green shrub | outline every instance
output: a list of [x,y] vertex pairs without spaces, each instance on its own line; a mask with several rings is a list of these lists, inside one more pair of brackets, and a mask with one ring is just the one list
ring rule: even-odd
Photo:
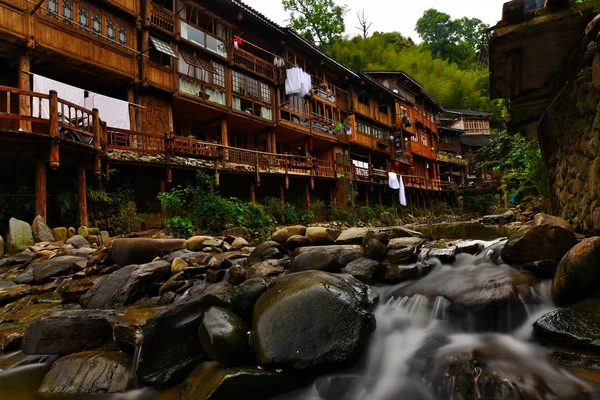
[[283,217],[284,223],[289,225],[292,224],[296,224],[300,223],[300,214],[296,208],[296,206],[290,203],[286,203],[283,207]]
[[299,213],[299,223],[303,225],[307,225],[315,221],[315,214],[311,211],[303,211]]
[[136,229],[138,220],[137,211],[137,206],[134,200],[134,195],[133,190],[127,187],[120,188],[114,192],[110,193],[101,188],[87,187],[87,193],[90,221],[97,222],[98,228],[109,231],[113,235],[132,232]]
[[477,213],[482,215],[492,213],[498,209],[501,203],[500,195],[488,194],[483,195],[471,196],[466,196],[464,202],[464,208],[466,212],[470,212]]
[[284,207],[280,199],[272,197],[268,197],[263,200],[265,212],[273,217],[279,224],[283,224],[284,216]]
[[311,205],[311,211],[313,214],[313,220],[316,222],[321,222],[326,221],[327,217],[327,207],[324,202],[325,201],[319,200],[315,200]]
[[246,203],[236,198],[232,198],[231,200],[234,212],[234,225],[245,227],[253,232],[257,232],[264,238],[271,234],[277,225],[277,222],[273,216],[266,212],[265,207],[259,204],[253,203]]
[[357,217],[360,221],[364,222],[368,222],[378,220],[378,216],[377,215],[373,209],[367,206],[361,206],[356,209]]
[[191,217],[185,217],[175,216],[167,220],[167,225],[168,229],[172,232],[174,236],[180,238],[184,238],[188,237],[192,234],[194,229],[194,225]]
[[339,205],[334,203],[330,203],[328,209],[328,220],[331,221],[337,221],[344,222],[348,220],[348,213],[346,209]]

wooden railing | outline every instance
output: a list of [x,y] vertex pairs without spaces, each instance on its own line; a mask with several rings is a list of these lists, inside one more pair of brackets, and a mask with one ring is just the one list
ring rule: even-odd
[[275,76],[275,69],[273,63],[269,62],[258,57],[244,50],[237,48],[238,49],[233,48],[233,62],[237,65],[241,66],[248,70],[256,73],[269,79],[273,80]]
[[77,135],[77,137],[68,137],[91,145],[94,137],[93,116],[93,112],[77,105],[62,99],[58,99],[58,118],[61,136],[70,135]]
[[154,3],[151,3],[150,23],[154,26],[166,32],[171,33],[175,33],[175,14],[172,12]]
[[148,153],[151,154],[164,154],[166,149],[165,142],[165,135],[151,133],[141,132],[112,128],[107,128],[108,146],[110,149],[125,150]]
[[468,160],[464,159],[465,158],[460,158],[454,155],[438,152],[437,155],[437,160],[443,162],[450,163],[463,166],[468,166]]
[[48,109],[50,96],[47,94],[42,94],[10,87],[0,86],[0,128],[6,130],[23,130],[43,134],[49,134],[49,119],[43,116],[43,109]]

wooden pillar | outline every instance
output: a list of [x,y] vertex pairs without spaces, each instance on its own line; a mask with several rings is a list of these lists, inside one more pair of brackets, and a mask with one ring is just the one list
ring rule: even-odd
[[79,221],[81,226],[87,226],[89,225],[87,205],[86,177],[85,165],[81,162],[77,167],[77,176],[78,194],[79,216]]
[[254,182],[251,182],[250,185],[250,202],[252,203],[256,203],[255,185]]
[[[222,119],[220,124],[221,138],[221,144],[226,147],[230,146],[229,145],[228,138],[228,130],[227,123],[226,119]],[[225,147],[223,154],[223,159],[227,159],[228,155],[228,151]]]
[[285,190],[284,185],[282,182],[280,185],[280,194],[281,204],[284,205],[285,205]]
[[94,136],[93,141],[93,146],[96,152],[95,156],[94,169],[94,173],[97,178],[100,178],[101,174],[101,153],[100,155],[101,147],[101,137],[102,129],[100,125],[100,121],[99,112],[95,107],[92,111],[92,128]]
[[275,132],[271,132],[271,141],[272,141],[271,145],[272,153],[277,153],[276,140],[276,136]]
[[129,112],[130,126],[130,130],[134,131],[138,131],[136,114],[137,112],[135,104],[134,106],[135,101],[135,97],[133,88],[129,88],[127,91],[127,100],[129,103]]
[[60,164],[59,153],[59,147],[58,104],[58,96],[56,91],[52,90],[49,93],[49,134],[51,137],[50,149],[49,166],[54,169],[58,168]]
[[[20,55],[19,62],[19,80],[18,78],[19,89],[30,91],[31,87],[30,83],[31,77],[29,73],[30,69],[30,60],[28,54],[25,53]],[[31,116],[31,100],[29,95],[21,95],[19,98],[19,115],[24,116]],[[30,132],[31,130],[31,121],[25,121],[19,120],[19,129]]]
[[47,213],[46,215],[47,194],[46,196],[47,184],[47,173],[46,166],[44,162],[38,158],[36,161],[36,177],[35,184],[36,206],[36,215],[40,215],[46,222]]
[[365,190],[365,204],[368,208],[369,204],[369,191],[367,190]]
[[307,184],[306,187],[305,191],[307,210],[309,211],[311,210],[311,206],[310,191],[310,184]]
[[[162,226],[166,226],[167,217],[166,208],[165,206],[161,204],[161,216]],[[166,191],[166,180],[164,177],[159,179],[159,192],[161,193],[165,193]]]

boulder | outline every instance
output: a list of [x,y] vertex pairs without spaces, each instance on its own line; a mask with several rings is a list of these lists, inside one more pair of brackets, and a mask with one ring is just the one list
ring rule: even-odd
[[218,400],[227,399],[260,400],[274,397],[296,388],[298,384],[297,379],[292,379],[285,373],[254,367],[239,367],[235,368],[223,366],[216,362],[203,362],[185,380],[180,400]]
[[556,226],[572,231],[576,230],[568,222],[561,218],[543,213],[539,213],[534,216],[534,223],[536,226],[543,225],[547,225]]
[[234,310],[242,316],[247,317],[250,321],[252,311],[255,304],[258,299],[268,288],[267,282],[262,278],[252,278],[254,279],[249,279],[240,284],[233,289],[231,300]]
[[100,238],[101,244],[105,245],[109,242],[110,238],[110,236],[108,232],[106,231],[100,231]]
[[122,268],[111,274],[103,277],[80,299],[80,303],[84,308],[95,309],[107,309],[130,304],[136,301],[144,295],[158,295],[158,287],[157,283],[167,280],[170,276],[170,263],[166,261],[160,260],[148,264],[138,265],[132,265]]
[[284,257],[288,252],[278,243],[274,241],[268,241],[263,243],[262,243],[255,248],[248,257],[247,262],[248,260],[249,266],[259,262],[264,261],[271,259],[280,259]]
[[555,303],[560,306],[564,306],[578,302],[598,293],[600,289],[600,237],[594,237],[583,240],[569,251],[559,263],[555,273],[552,288],[552,296]]
[[530,272],[538,278],[543,280],[548,279],[553,279],[558,266],[558,262],[553,259],[551,260],[541,260],[527,263],[523,264],[517,266],[519,270],[528,271]]
[[28,223],[12,217],[9,221],[9,228],[7,236],[7,254],[12,255],[28,249],[28,247],[34,245],[34,239],[32,229]]
[[58,312],[53,315],[34,320],[27,328],[22,347],[24,352],[31,355],[54,354],[63,355],[98,348],[112,341],[112,330],[108,319],[115,311],[85,310],[68,310]]
[[381,279],[385,282],[391,284],[395,284],[418,278],[420,273],[419,272],[419,265],[392,265],[387,268],[383,278]]
[[59,291],[61,295],[65,302],[79,302],[80,298],[92,288],[102,277],[98,275],[92,276],[81,279],[72,280],[66,283],[60,287]]
[[186,262],[181,258],[177,257],[173,261],[171,265],[171,274],[174,275],[178,274],[178,273],[182,272],[189,267],[189,264]]
[[231,286],[226,284],[215,284],[198,293],[191,293],[185,300],[174,303],[164,310],[157,313],[148,319],[142,329],[141,335],[143,339],[140,344],[139,359],[136,372],[142,383],[151,386],[160,386],[168,384],[188,374],[204,356],[198,334],[203,311],[212,306],[227,308],[231,307]]
[[384,275],[386,271],[386,267],[381,262],[367,258],[361,258],[347,264],[344,270],[344,272],[353,276],[359,280],[369,285],[377,283]]
[[182,239],[159,239],[137,238],[126,238],[122,239],[114,239],[111,252],[115,263],[121,266],[127,266],[133,264],[141,264],[148,263],[165,253],[175,250],[184,249],[186,241]]
[[55,241],[55,237],[50,229],[46,224],[43,218],[38,215],[34,220],[32,226],[34,237],[36,242],[49,242],[51,243]]
[[66,244],[71,245],[76,249],[85,248],[89,248],[90,244],[84,236],[78,234],[73,236],[68,239],[67,238]]
[[247,267],[240,265],[235,265],[231,267],[230,267],[228,271],[228,282],[233,285],[239,285],[245,281],[246,279]]
[[247,363],[251,360],[251,352],[248,335],[249,329],[239,316],[236,315],[233,311],[219,307],[210,307],[204,313],[201,320],[199,331],[200,342],[205,353],[214,360],[225,365],[239,365]]
[[45,376],[39,389],[39,393],[43,394],[70,395],[86,395],[120,393],[136,388],[135,376],[131,370],[132,362],[132,357],[122,352],[108,351],[90,351],[73,354],[60,358],[53,364],[51,369]]
[[348,361],[362,353],[375,326],[375,319],[370,310],[372,303],[369,297],[369,287],[350,276],[331,274],[319,271],[304,271],[279,278],[276,285],[263,294],[258,300],[254,308],[252,335],[255,352],[259,362],[265,365],[274,365],[302,369],[319,366],[328,367]]
[[600,315],[600,299],[592,298],[546,314],[539,319],[534,324],[534,333],[537,337],[554,345],[569,349],[580,349],[587,350],[597,353],[600,349],[600,323],[597,316]]
[[336,244],[362,244],[365,238],[372,239],[377,239],[382,242],[387,243],[394,238],[409,237],[422,237],[423,235],[419,232],[405,228],[396,226],[397,227],[373,228],[351,228],[343,231],[335,241]]
[[185,248],[191,251],[199,251],[206,247],[207,245],[203,243],[210,241],[215,240],[215,238],[211,236],[195,236],[188,239],[185,245]]
[[4,240],[2,236],[0,236],[0,258],[4,257],[5,253],[5,244]]
[[561,227],[549,225],[540,225],[526,229],[522,229],[510,236],[503,248],[501,252],[501,256],[504,262],[511,264],[522,264],[535,261],[555,259],[558,263],[562,258],[571,248],[577,244],[577,240],[574,233]]
[[367,228],[348,228],[350,229],[343,230],[335,241],[336,244],[362,244],[367,232],[374,230]]
[[54,236],[56,242],[66,242],[68,238],[68,231],[66,227],[58,227],[51,230]]
[[69,227],[67,231],[67,238],[70,238],[76,235],[77,233],[77,232],[74,227]]
[[77,234],[87,239],[88,238],[90,234],[88,228],[84,226],[82,226],[77,229]]
[[363,256],[364,252],[362,246],[358,245],[332,245],[330,246],[314,246],[302,247],[295,250],[294,254],[298,257],[300,254],[312,252],[327,254],[336,261],[339,267],[344,267],[347,263]]
[[140,343],[143,337],[142,332],[144,326],[149,319],[161,311],[165,310],[165,306],[155,306],[151,307],[136,307],[120,312],[109,320],[112,327],[114,341],[122,350],[128,353],[134,353],[136,348]]
[[261,278],[265,278],[279,275],[284,272],[290,261],[284,260],[268,260],[266,261],[260,262],[248,268],[246,272],[246,279]]
[[357,375],[332,375],[318,378],[315,382],[314,385],[320,397],[325,400],[353,400],[355,397],[353,392],[360,382],[361,381],[361,377]]
[[278,230],[271,235],[271,239],[276,242],[282,244],[286,243],[286,242],[290,237],[298,235],[303,235],[303,237],[308,229],[304,226],[297,225],[293,226],[290,226],[282,228]]
[[231,249],[234,250],[238,250],[243,248],[249,246],[249,243],[245,239],[241,237],[237,237],[231,244]]
[[299,247],[307,246],[309,243],[309,239],[305,236],[300,235],[296,235],[291,237],[286,241],[285,245],[288,249],[293,250]]
[[364,257],[377,261],[381,262],[386,259],[387,251],[387,246],[382,243],[376,239],[371,239],[366,242],[365,246]]
[[395,249],[400,249],[420,247],[424,242],[425,244],[425,239],[417,237],[405,237],[401,238],[395,238],[390,240],[388,244],[388,250]]
[[334,272],[339,271],[339,267],[334,256],[331,252],[319,252],[313,251],[311,252],[305,252],[298,255],[293,259],[290,265],[290,272],[296,272],[312,270],[316,270]]
[[197,264],[201,266],[206,266],[209,262],[213,256],[213,253],[195,252],[185,249],[182,250],[178,250],[170,253],[166,259],[167,261],[172,262],[177,258],[180,258],[184,261],[189,264]]
[[443,264],[452,264],[456,259],[456,248],[432,248],[426,251],[426,259],[436,258]]
[[324,245],[333,244],[340,234],[340,231],[335,230],[323,227],[311,227],[306,230],[306,237],[312,245]]
[[67,256],[57,256],[33,265],[33,276],[38,284],[48,281],[57,276],[66,275],[73,272],[75,263],[82,261],[86,261],[87,259],[83,257]]
[[516,220],[516,214],[511,211],[507,211],[506,213],[502,214],[493,215],[489,215],[485,216],[480,219],[480,223],[487,225],[502,225],[507,224]]

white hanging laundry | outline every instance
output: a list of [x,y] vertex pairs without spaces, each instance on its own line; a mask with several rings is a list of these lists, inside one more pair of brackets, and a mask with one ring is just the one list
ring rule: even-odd
[[399,183],[399,201],[401,205],[406,207],[407,205],[407,201],[406,196],[405,189],[402,176],[400,176]]
[[286,71],[286,78],[285,85],[286,95],[296,94],[300,93],[302,87],[303,73],[302,69],[295,67]]
[[301,84],[301,89],[299,94],[300,98],[305,96],[309,93],[312,88],[312,80],[310,74],[306,73],[303,73],[303,78]]
[[397,174],[393,172],[388,172],[389,182],[389,187],[392,189],[399,189],[400,187],[398,180]]

